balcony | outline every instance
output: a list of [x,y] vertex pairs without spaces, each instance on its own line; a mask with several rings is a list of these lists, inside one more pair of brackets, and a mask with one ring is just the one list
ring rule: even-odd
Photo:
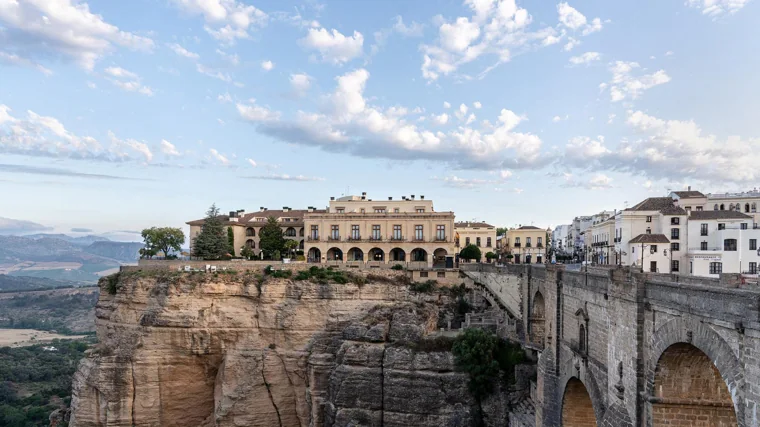
[[328,237],[328,241],[341,241],[341,239],[339,235],[333,235]]
[[701,231],[700,236],[708,236],[708,232],[706,231]]
[[434,240],[434,241],[438,242],[442,242],[446,241],[446,236],[436,236]]
[[382,236],[376,235],[375,236],[371,236],[369,240],[372,241],[383,241],[383,240]]
[[514,247],[516,248],[520,248],[521,247],[521,243],[517,242],[518,243],[514,243]]
[[319,236],[317,235],[312,235],[307,237],[307,241],[319,241]]
[[689,252],[706,251],[713,251],[711,252],[718,251],[723,251],[722,247],[692,247],[688,249]]
[[543,244],[537,244],[536,247],[538,248],[542,248],[544,247]]
[[361,236],[359,235],[352,235],[354,236],[350,236],[346,239],[349,241],[361,241]]
[[412,240],[412,242],[424,242],[424,236],[415,236]]
[[399,235],[395,235],[390,237],[390,241],[403,241],[406,239],[403,236]]
[[533,246],[529,243],[528,243],[524,246],[527,248],[531,248]]

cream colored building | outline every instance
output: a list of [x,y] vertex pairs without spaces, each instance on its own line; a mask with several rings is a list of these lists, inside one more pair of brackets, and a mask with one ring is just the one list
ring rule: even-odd
[[513,257],[510,262],[518,264],[543,263],[549,261],[546,259],[547,247],[547,237],[552,231],[533,226],[522,226],[520,227],[507,230],[505,247]]
[[612,265],[616,264],[617,260],[615,248],[615,215],[605,219],[596,221],[586,230],[586,244],[589,248],[590,256],[588,260],[594,264],[608,265]]
[[[235,255],[240,256],[244,246],[250,247],[258,258],[262,255],[259,242],[260,229],[267,223],[269,217],[274,217],[278,221],[286,239],[299,241],[299,250],[304,250],[305,238],[304,215],[308,213],[326,212],[311,207],[305,210],[296,210],[285,207],[281,210],[270,210],[261,206],[258,212],[248,213],[242,210],[232,211],[227,215],[222,215],[220,218],[225,228],[233,228],[234,238]],[[194,239],[199,234],[204,221],[203,219],[186,222],[190,227],[190,242],[191,254]]]
[[458,222],[454,224],[456,253],[459,253],[462,249],[471,244],[477,246],[481,252],[481,262],[486,262],[486,253],[491,252],[496,253],[496,227],[483,222]]
[[307,261],[317,263],[361,263],[377,264],[388,263],[424,267],[441,267],[452,266],[456,249],[454,243],[454,212],[435,212],[432,200],[425,200],[423,196],[416,200],[414,195],[397,200],[371,200],[363,192],[362,196],[348,196],[330,200],[328,210],[320,212],[306,213],[304,219],[306,237],[305,250]]

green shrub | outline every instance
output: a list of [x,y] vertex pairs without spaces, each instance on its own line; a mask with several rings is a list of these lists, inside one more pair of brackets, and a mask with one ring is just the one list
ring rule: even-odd
[[421,293],[430,293],[436,288],[437,282],[436,280],[428,280],[428,281],[420,283],[415,282],[410,285],[410,290],[414,292]]
[[108,293],[112,295],[116,294],[119,287],[119,283],[121,272],[119,272],[105,277],[104,279],[106,283],[106,288]]
[[402,270],[404,269],[403,265],[399,264],[396,264],[390,268],[393,270]]
[[500,378],[511,382],[514,378],[514,366],[524,361],[524,352],[519,346],[498,338],[495,334],[479,329],[469,328],[457,337],[452,347],[452,352],[455,357],[455,361],[459,369],[468,373],[470,377],[470,390],[478,399],[490,394],[493,390],[495,379]]

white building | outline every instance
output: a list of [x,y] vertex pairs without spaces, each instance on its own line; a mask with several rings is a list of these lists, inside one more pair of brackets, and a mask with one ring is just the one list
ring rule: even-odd
[[555,228],[552,233],[552,246],[556,252],[562,253],[566,252],[567,243],[568,235],[570,232],[571,225],[567,224],[568,225],[560,225]]
[[689,272],[695,276],[718,277],[720,273],[740,273],[757,274],[760,260],[760,251],[758,251],[758,240],[760,240],[760,229],[751,216],[734,210],[708,210],[700,212],[692,212],[688,224],[688,244]]

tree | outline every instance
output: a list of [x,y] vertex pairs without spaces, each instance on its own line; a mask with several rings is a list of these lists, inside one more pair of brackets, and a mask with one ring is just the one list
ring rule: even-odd
[[485,256],[487,260],[489,260],[490,263],[493,259],[497,258],[497,255],[493,252],[489,252],[491,251],[487,252]]
[[481,253],[480,249],[476,246],[471,244],[462,249],[460,253],[460,258],[467,260],[481,260]]
[[227,232],[228,246],[229,246],[228,251],[230,255],[234,257],[235,255],[234,234],[232,226],[227,228]]
[[285,249],[285,239],[283,235],[283,232],[276,218],[271,216],[267,220],[266,226],[262,227],[259,233],[260,243],[260,248],[264,253],[264,255],[273,258],[279,253],[282,253]]
[[148,229],[143,229],[141,234],[145,243],[145,247],[140,254],[149,258],[155,255],[159,252],[163,252],[165,257],[169,257],[171,251],[180,252],[182,244],[185,244],[185,236],[183,232],[180,228],[164,227],[152,227]]
[[298,248],[299,244],[300,243],[296,241],[287,239],[284,243],[284,247],[289,255],[293,255],[294,253],[296,248]]
[[213,203],[208,211],[200,232],[195,238],[193,244],[193,255],[203,259],[216,260],[221,259],[224,255],[228,253],[228,244],[223,225],[221,221],[218,208]]
[[497,228],[496,232],[497,236],[501,236],[506,234],[507,230],[507,228],[505,227],[497,227]]
[[248,246],[247,245],[242,248],[241,252],[241,256],[244,258],[249,260],[252,259],[255,254],[253,250]]

